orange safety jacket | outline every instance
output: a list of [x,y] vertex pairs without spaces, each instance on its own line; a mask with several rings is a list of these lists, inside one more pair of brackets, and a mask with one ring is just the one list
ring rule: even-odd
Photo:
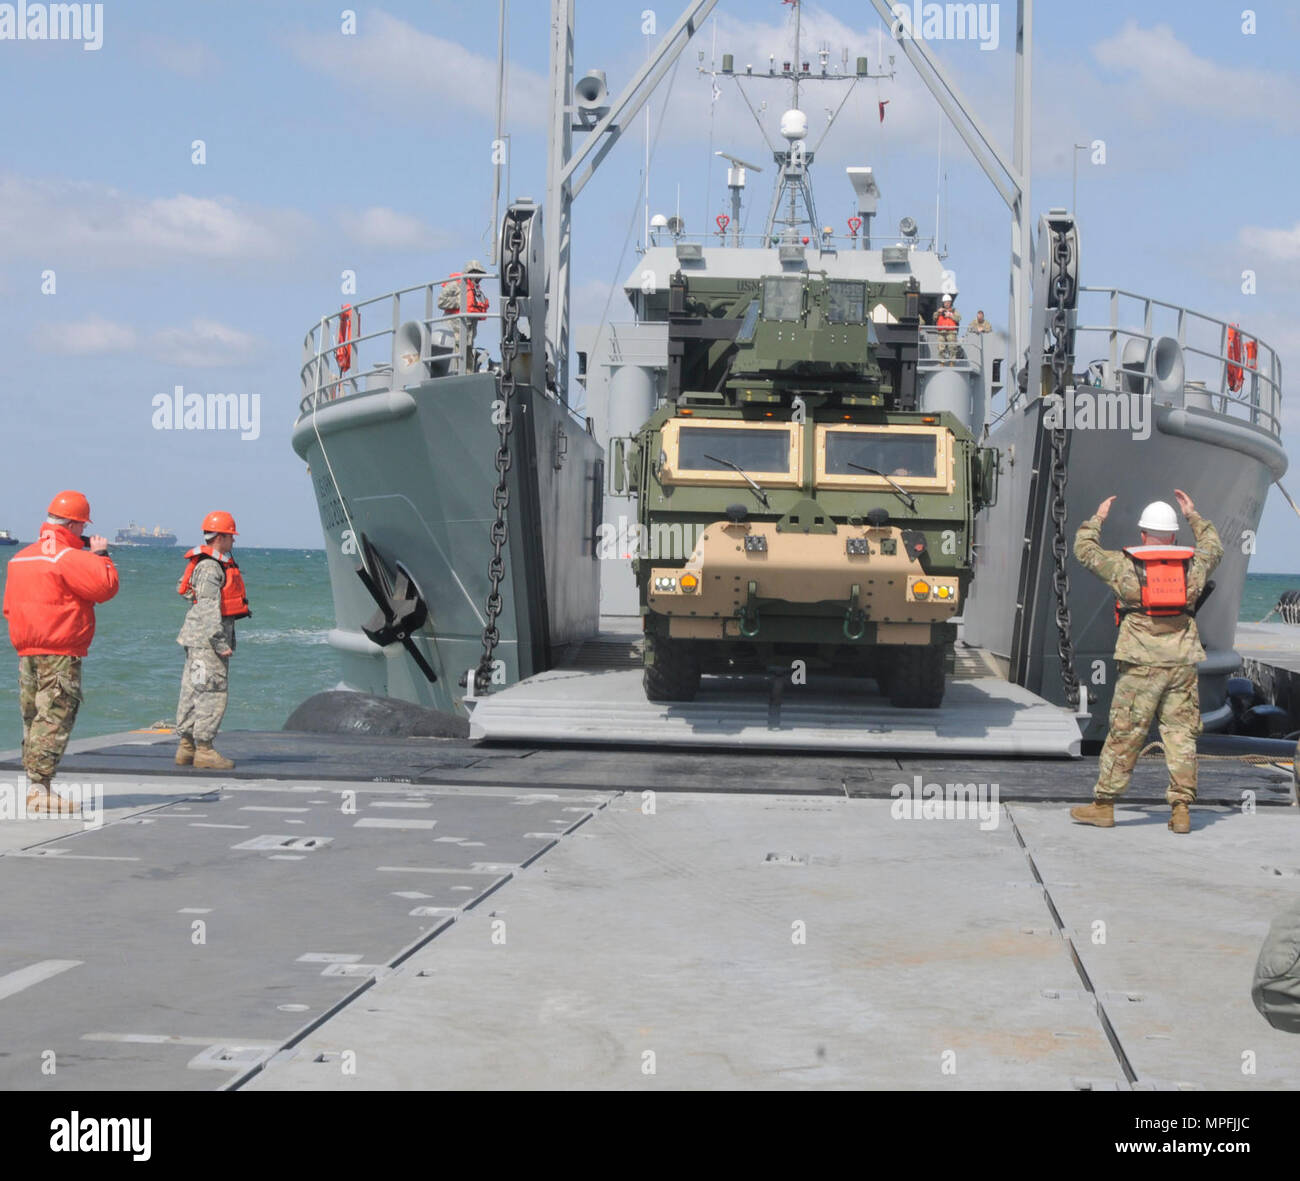
[[[473,314],[485,314],[489,308],[489,300],[479,286],[479,281],[475,279],[467,279],[465,286],[467,293],[465,297],[468,306],[461,308],[462,312]],[[459,272],[454,272],[451,277],[451,281],[442,284],[444,290],[449,287],[456,287],[459,292],[460,285],[458,281],[463,275]]]
[[1124,552],[1133,561],[1141,591],[1141,605],[1125,605],[1116,600],[1115,619],[1117,627],[1125,615],[1139,613],[1152,617],[1169,617],[1194,614],[1194,610],[1188,602],[1187,587],[1188,566],[1196,551],[1192,547],[1167,545],[1145,545],[1125,548]]
[[116,595],[119,585],[117,570],[109,556],[89,553],[88,542],[64,527],[47,523],[41,527],[39,540],[16,553],[8,563],[2,611],[9,624],[9,639],[20,656],[53,655],[86,656],[95,632],[94,604],[106,602]]
[[191,598],[191,586],[194,570],[200,561],[209,558],[218,562],[224,572],[224,582],[221,594],[221,614],[223,619],[238,619],[251,617],[251,610],[247,599],[245,584],[241,573],[232,556],[218,554],[211,546],[205,545],[189,550],[185,556],[188,560],[188,564],[177,586],[178,593],[184,597]]
[[958,321],[947,313],[947,311],[941,308],[936,315],[936,326],[943,328],[954,328],[958,326]]

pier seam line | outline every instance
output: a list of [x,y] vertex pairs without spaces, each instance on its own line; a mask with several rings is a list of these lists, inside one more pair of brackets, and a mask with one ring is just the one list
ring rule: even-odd
[[[518,872],[533,863],[560,844],[562,840],[594,817],[596,813],[607,808],[612,799],[619,798],[627,793],[621,791],[595,806],[589,813],[558,834],[555,840],[543,849],[534,853],[511,872],[503,875],[484,892],[463,909],[462,914],[454,915],[396,953],[382,966],[394,971],[438,937],[455,926],[463,914],[467,914],[514,879]],[[297,1046],[312,1033],[379,983],[379,978],[372,975],[359,986],[293,1033],[255,1064],[239,1075],[217,1088],[218,1091],[237,1091],[259,1074],[274,1057]]]
[[1066,931],[1062,918],[1030,852],[1009,805],[1003,805],[1012,827],[1012,831],[1024,854],[1034,879],[1041,888],[1043,897],[1053,920],[1068,950],[1076,972],[1093,1002],[1098,1019],[1130,1089],[1139,1081],[1136,1073],[1111,1022],[1103,1004],[1072,940]]

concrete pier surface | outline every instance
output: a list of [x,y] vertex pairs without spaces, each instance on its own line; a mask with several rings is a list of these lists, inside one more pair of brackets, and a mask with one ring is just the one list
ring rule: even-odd
[[[82,742],[64,763],[69,784],[99,789],[103,821],[0,820],[0,888],[11,901],[0,956],[0,1088],[29,1090],[482,1088],[1293,1089],[1300,1085],[1300,1041],[1269,1028],[1250,1002],[1251,969],[1270,920],[1300,892],[1300,810],[1290,806],[1290,773],[1227,760],[1206,762],[1190,836],[1168,832],[1160,762],[1145,760],[1111,831],[1071,824],[1065,801],[1086,798],[1096,761],[692,753],[483,748],[453,740],[318,741],[308,736],[233,733],[222,743],[241,764],[233,776],[195,776],[167,768],[171,740],[151,733]],[[0,759],[0,782],[21,786],[11,754]]]

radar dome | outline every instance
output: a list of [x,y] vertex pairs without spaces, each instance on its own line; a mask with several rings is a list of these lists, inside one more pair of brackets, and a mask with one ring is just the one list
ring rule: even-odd
[[783,137],[792,142],[806,138],[808,130],[808,121],[807,116],[802,110],[792,109],[786,111],[782,116],[780,122],[780,133]]

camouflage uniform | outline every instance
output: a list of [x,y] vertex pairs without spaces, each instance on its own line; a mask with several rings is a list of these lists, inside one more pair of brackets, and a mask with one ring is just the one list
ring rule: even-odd
[[939,356],[944,363],[950,364],[957,355],[957,330],[961,320],[961,315],[955,308],[950,306],[945,310],[941,309],[935,316],[936,322],[942,316],[955,322],[951,327],[940,327],[938,335],[940,343]]
[[234,623],[221,617],[221,591],[226,579],[219,561],[208,559],[196,563],[191,582],[193,601],[177,639],[186,648],[186,662],[183,670],[176,724],[177,733],[198,743],[212,743],[227,708],[228,664],[235,647]]
[[22,758],[29,782],[49,783],[68,744],[82,698],[81,683],[82,658],[70,655],[37,655],[19,657],[20,708],[23,724]]
[[[1169,775],[1166,797],[1168,804],[1195,802],[1197,785],[1196,742],[1201,726],[1196,665],[1206,658],[1194,619],[1185,615],[1161,617],[1132,613],[1123,616],[1115,651],[1118,674],[1111,705],[1108,734],[1099,761],[1099,777],[1093,794],[1098,803],[1111,803],[1127,789],[1136,760],[1157,717]],[[1141,592],[1134,564],[1124,552],[1103,550],[1099,542],[1101,519],[1094,515],[1079,528],[1073,549],[1077,560],[1109,585],[1123,605],[1140,605]],[[1197,543],[1187,573],[1188,602],[1194,604],[1224,552],[1214,525],[1194,511],[1187,517]]]

